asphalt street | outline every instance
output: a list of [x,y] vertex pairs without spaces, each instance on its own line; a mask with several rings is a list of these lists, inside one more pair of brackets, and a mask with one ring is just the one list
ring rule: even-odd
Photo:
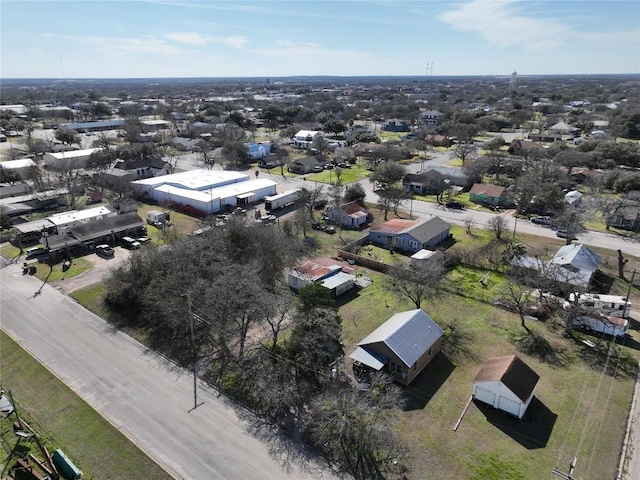
[[273,428],[264,426],[251,414],[202,385],[198,385],[198,402],[204,402],[193,411],[193,379],[189,373],[120,332],[55,289],[30,276],[22,276],[19,264],[5,266],[0,272],[1,328],[21,345],[176,478],[200,480],[229,479],[302,479],[337,478],[329,468],[284,438]]

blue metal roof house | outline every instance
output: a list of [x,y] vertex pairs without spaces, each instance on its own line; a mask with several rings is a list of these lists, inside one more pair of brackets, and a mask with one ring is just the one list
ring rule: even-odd
[[247,152],[248,156],[252,159],[259,159],[264,158],[270,155],[270,145],[267,143],[246,143]]
[[358,344],[357,348],[350,356],[354,361],[354,369],[361,368],[377,371],[385,370],[389,372],[395,381],[406,385],[410,384],[433,359],[440,349],[443,330],[430,316],[421,309],[416,309],[395,314]]

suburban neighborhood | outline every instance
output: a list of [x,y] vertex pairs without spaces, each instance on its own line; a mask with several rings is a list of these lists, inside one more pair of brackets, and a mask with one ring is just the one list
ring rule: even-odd
[[[246,435],[245,443],[260,451],[252,478],[496,478],[554,478],[554,472],[578,472],[561,478],[634,478],[630,464],[639,447],[634,425],[640,343],[637,266],[640,199],[640,84],[637,76],[585,78],[543,77],[494,76],[485,78],[381,79],[238,79],[221,82],[204,80],[174,88],[167,79],[154,83],[118,81],[64,83],[10,80],[2,82],[0,189],[2,277],[2,478],[178,478],[213,478],[224,463],[224,478],[243,478],[244,473],[217,458],[215,442],[197,416],[215,415],[217,423]],[[147,410],[119,384],[114,398],[97,386],[93,395],[82,386],[97,383],[90,363],[84,372],[64,373],[62,356],[27,356],[41,342],[83,344],[82,337],[92,338],[85,361],[101,354],[171,363],[171,368],[151,368],[166,377],[179,369],[182,393],[164,408],[190,414],[162,419],[163,406],[152,402]],[[69,384],[69,398],[82,394],[96,418],[126,432],[121,441],[137,445],[140,459],[109,466],[81,448],[47,414],[49,381]],[[275,458],[289,448],[307,452],[316,470],[285,472]],[[172,422],[194,425],[201,442],[191,442],[180,434],[170,441]],[[172,460],[171,449],[182,450],[193,448],[192,463]],[[118,415],[135,403],[140,423]],[[145,421],[163,426],[151,435]],[[135,464],[150,472],[136,477]],[[120,350],[119,338],[134,350]]]

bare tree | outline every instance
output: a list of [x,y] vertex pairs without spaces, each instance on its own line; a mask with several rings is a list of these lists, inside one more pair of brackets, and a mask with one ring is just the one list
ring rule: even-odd
[[470,216],[465,217],[464,222],[465,229],[467,234],[471,236],[473,236],[472,228],[475,226],[475,221],[472,215],[468,215]]
[[407,298],[414,304],[416,308],[421,308],[422,303],[428,299],[433,298],[440,293],[439,284],[446,274],[446,270],[441,262],[421,268],[403,269],[395,268],[389,271],[389,280],[386,285],[387,289],[397,295]]
[[472,159],[476,152],[476,148],[473,144],[457,144],[454,150],[451,154],[451,159],[460,159],[464,167],[466,161]]
[[507,222],[505,218],[501,215],[497,215],[488,220],[488,225],[492,230],[496,238],[496,239],[500,240],[507,227]]
[[213,154],[214,150],[211,144],[204,140],[200,140],[196,145],[196,149],[198,162],[207,168],[211,169],[215,163],[215,159]]
[[562,212],[555,217],[554,222],[559,228],[566,231],[566,244],[569,245],[580,234],[587,230],[584,226],[587,216],[586,212],[582,207],[567,205]]
[[531,332],[525,323],[525,317],[530,304],[534,297],[531,287],[521,283],[519,278],[512,276],[508,276],[500,290],[500,297],[499,301],[507,307],[517,313],[520,319],[521,325],[529,334]]
[[306,186],[301,188],[298,196],[299,202],[302,206],[306,213],[310,221],[314,221],[314,208],[317,203],[320,199],[324,198],[324,186],[321,184],[312,184],[312,186]]
[[406,450],[396,436],[392,421],[393,408],[402,403],[400,390],[388,380],[382,381],[376,375],[368,392],[360,392],[348,385],[326,391],[312,402],[312,409],[314,413],[310,430],[312,441],[328,455],[339,462],[355,478],[364,478],[376,480],[399,476],[406,457]]

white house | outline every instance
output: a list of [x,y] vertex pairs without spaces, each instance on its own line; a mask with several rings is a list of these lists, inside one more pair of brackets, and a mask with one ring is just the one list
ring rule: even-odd
[[512,356],[490,358],[484,365],[473,381],[473,398],[519,418],[523,417],[534,396],[535,389],[539,380],[539,375],[535,372],[518,357]]
[[100,206],[83,210],[74,210],[52,215],[47,218],[47,219],[55,228],[58,234],[62,235],[68,233],[68,228],[74,224],[81,223],[87,223],[102,220],[109,217],[117,216],[117,211],[107,206]]
[[329,221],[343,226],[347,228],[357,229],[364,225],[367,221],[369,212],[365,206],[363,201],[356,201],[358,200],[341,205],[339,209],[334,206],[336,205],[328,205],[325,207],[324,212],[327,216]]
[[55,153],[45,153],[43,157],[44,164],[47,166],[57,168],[81,168],[85,167],[87,161],[92,153],[101,150],[98,148],[93,148],[89,149],[77,150]]
[[353,268],[337,264],[338,262],[329,261],[330,265],[324,259],[308,260],[289,270],[288,273],[288,283],[291,289],[298,291],[302,288],[311,283],[318,283],[330,290],[335,297],[339,296],[353,288],[355,284],[355,276],[352,274]]
[[310,149],[315,147],[319,138],[322,137],[322,133],[319,131],[301,130],[295,134],[293,138],[292,147],[302,149]]
[[444,114],[436,110],[427,110],[422,112],[421,111],[419,118],[419,122],[424,125],[438,125],[440,121]]
[[570,205],[573,206],[577,206],[580,204],[582,196],[584,195],[580,192],[576,190],[572,190],[567,193],[564,197],[565,202]]
[[36,167],[36,163],[30,158],[26,158],[22,159],[14,160],[0,162],[1,169],[11,170],[17,173],[22,179],[26,179],[29,175],[29,171],[34,167]]

